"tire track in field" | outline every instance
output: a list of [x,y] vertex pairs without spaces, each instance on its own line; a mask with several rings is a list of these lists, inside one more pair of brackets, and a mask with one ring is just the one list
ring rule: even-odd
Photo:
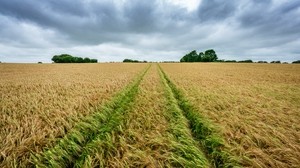
[[132,107],[133,102],[137,95],[139,86],[145,75],[149,69],[151,65],[149,65],[135,80],[122,91],[117,95],[99,111],[92,115],[87,117],[81,122],[77,125],[64,137],[53,147],[46,150],[41,153],[37,154],[31,154],[31,160],[32,164],[36,167],[75,167],[83,162],[88,159],[90,154],[97,153],[94,150],[96,146],[102,145],[103,149],[108,151],[114,148],[111,140],[112,138],[111,136],[114,131],[118,131],[122,123],[124,118],[124,114]]
[[171,156],[172,160],[172,167],[195,167],[206,168],[211,166],[202,149],[197,141],[193,138],[191,130],[189,128],[189,122],[184,116],[182,111],[178,105],[177,101],[172,91],[163,75],[162,71],[158,65],[158,71],[162,85],[165,91],[165,97],[167,101],[167,109],[165,113],[165,117],[167,118],[169,125],[168,131],[172,138],[172,152]]
[[190,130],[195,140],[196,140],[201,144],[201,148],[205,151],[207,159],[211,160],[210,161],[212,166],[219,168],[220,167],[240,167],[240,166],[236,158],[230,154],[224,144],[224,141],[221,136],[219,136],[212,124],[205,118],[201,116],[201,113],[194,108],[184,96],[181,90],[177,88],[175,84],[169,79],[167,75],[158,64],[160,70],[161,78],[164,84],[166,89],[169,93],[168,98],[172,104],[176,107],[178,107],[178,111],[184,116],[184,118],[188,120]]
[[[159,75],[159,71],[157,66],[152,66],[141,83],[134,107],[126,115],[126,119],[123,130],[122,132],[116,133],[117,141],[115,144],[117,148],[112,156],[104,158],[104,157],[99,158],[95,155],[91,156],[84,165],[88,165],[92,167],[166,167],[180,167],[207,168],[209,164],[204,155],[198,147],[191,134],[187,126],[188,123],[180,112],[174,110],[174,106],[171,106],[165,95],[165,90]],[[105,162],[105,164],[100,165],[101,162]]]
[[[100,149],[96,155],[92,155],[80,166],[87,165],[91,167],[158,167],[169,165],[167,160],[169,145],[169,141],[164,136],[165,131],[168,124],[166,120],[163,118],[162,111],[164,108],[163,100],[164,101],[163,91],[159,82],[160,78],[157,74],[156,66],[152,66],[147,73],[140,85],[138,94],[134,103],[134,108],[130,109],[125,115],[126,120],[122,126],[122,131],[113,133],[116,138],[114,140],[116,149],[114,149],[113,155],[104,157]],[[98,157],[100,153],[101,157]]]

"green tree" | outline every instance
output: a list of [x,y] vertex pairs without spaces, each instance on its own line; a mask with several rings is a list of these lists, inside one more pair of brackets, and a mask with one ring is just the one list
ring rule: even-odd
[[189,62],[196,62],[198,55],[196,51],[197,50],[193,50],[193,51],[189,53],[189,58],[188,56],[189,60],[188,58]]
[[56,55],[52,57],[52,61],[56,63],[96,63],[99,61],[96,59],[84,58],[84,59],[80,57],[74,57],[70,55],[66,54],[62,54],[60,55]]
[[123,62],[130,62],[137,63],[141,62],[141,61],[129,59],[124,59]]
[[243,60],[237,62],[241,63],[253,63],[253,61],[249,59],[247,60]]
[[80,57],[76,57],[74,58],[76,63],[84,63],[84,59]]
[[211,50],[206,50],[205,53],[201,52],[198,55],[196,51],[197,50],[194,50],[184,56],[180,59],[180,62],[214,62],[218,60],[218,59],[217,55],[213,49],[209,49]]
[[99,61],[96,59],[90,59],[90,62],[93,63],[97,63]]
[[85,57],[83,61],[85,63],[89,63],[90,62],[90,58],[86,57]]
[[188,62],[187,59],[188,61],[187,57],[189,56],[186,55],[184,56],[180,59],[180,62]]
[[218,59],[217,55],[213,49],[208,49],[210,50],[206,50],[204,56],[205,54],[205,58],[206,56],[208,60],[207,62],[213,62],[217,60]]
[[295,61],[291,62],[295,64],[296,63],[300,63],[300,60]]
[[202,62],[202,58],[204,57],[204,53],[202,52],[200,52],[196,60],[196,62]]
[[281,61],[272,61],[269,63],[281,63]]

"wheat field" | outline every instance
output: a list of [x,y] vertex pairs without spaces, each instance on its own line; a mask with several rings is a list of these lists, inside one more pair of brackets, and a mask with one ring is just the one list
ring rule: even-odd
[[300,147],[300,69],[300,65],[282,64],[195,63],[161,63],[157,64],[135,63],[101,63],[99,64],[0,64],[0,167],[204,167],[300,167]]
[[300,65],[270,64],[219,64],[215,63],[201,64],[195,64],[163,64],[162,67],[179,88],[183,89],[187,97],[200,112],[218,126],[220,131],[225,138],[227,143],[234,154],[239,157],[244,167],[300,167],[300,127],[299,123],[300,119]]
[[101,106],[104,102],[109,100],[113,95],[131,81],[145,66],[144,64],[137,64],[133,65],[125,64],[0,64],[0,71],[0,135],[1,142],[0,147],[0,167],[26,166],[29,158],[30,152],[37,152],[50,145],[67,132],[82,118]]

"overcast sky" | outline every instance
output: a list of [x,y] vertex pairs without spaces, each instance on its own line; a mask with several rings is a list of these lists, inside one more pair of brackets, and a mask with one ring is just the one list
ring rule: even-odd
[[203,51],[210,49],[214,49],[218,55],[219,59],[234,59],[238,60],[251,59],[255,61],[262,60],[273,61],[271,60],[292,61],[300,59],[300,0],[294,0],[171,0],[61,0],[0,0],[0,62],[51,62],[52,55],[67,53],[75,56],[95,58],[100,62],[115,61],[121,61],[125,58],[153,61],[161,61],[166,60],[177,61],[185,54],[192,50]]

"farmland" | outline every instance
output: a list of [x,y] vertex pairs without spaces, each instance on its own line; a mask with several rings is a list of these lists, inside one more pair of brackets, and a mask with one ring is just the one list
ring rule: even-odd
[[192,63],[174,63],[148,64],[144,63],[124,64],[0,64],[0,140],[0,167],[26,167],[35,165],[41,167],[226,167],[300,167],[300,162],[300,109],[300,65],[246,64]]
[[54,143],[58,137],[62,137],[82,118],[94,111],[107,101],[118,91],[122,89],[124,85],[128,84],[145,66],[144,64],[136,65],[116,64],[112,65],[104,64],[82,65],[72,64],[74,65],[44,64],[1,64],[0,69],[0,109],[1,113],[0,118],[0,137],[1,141],[0,148],[1,153],[0,158],[0,167],[6,166],[9,167],[15,165],[27,165],[28,159],[31,151],[38,152],[44,147],[48,146]]
[[244,167],[299,167],[300,163],[300,127],[299,123],[300,119],[300,66],[296,65],[252,64],[179,64],[164,64],[162,67],[176,85],[184,91],[186,96],[203,116],[211,120],[219,129],[233,153],[240,158]]

